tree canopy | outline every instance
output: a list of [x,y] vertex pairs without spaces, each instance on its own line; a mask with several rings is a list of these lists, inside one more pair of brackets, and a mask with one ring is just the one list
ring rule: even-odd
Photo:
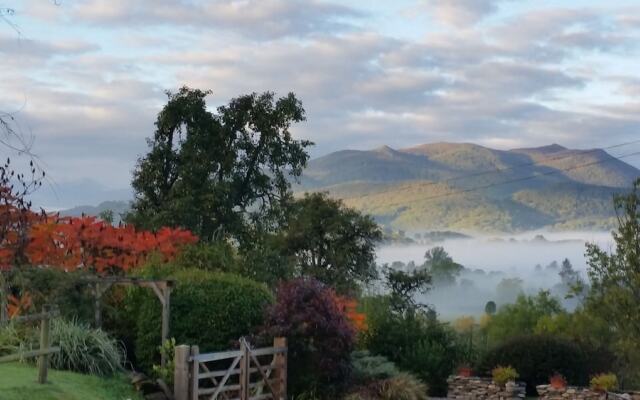
[[205,99],[211,92],[183,87],[176,93],[168,93],[169,100],[157,117],[155,135],[148,140],[149,153],[138,160],[132,183],[136,195],[128,220],[137,226],[148,229],[156,229],[162,226],[187,228],[205,241],[220,237],[241,236],[249,220],[260,220],[263,224],[290,194],[290,177],[299,177],[309,157],[305,149],[313,143],[305,140],[295,140],[289,130],[292,123],[303,121],[305,112],[299,100],[292,93],[277,100],[271,92],[245,95],[234,99],[227,105],[219,107],[215,113],[208,110]]
[[375,261],[375,245],[382,237],[381,231],[376,223],[368,216],[362,215],[357,211],[346,207],[338,200],[332,199],[321,193],[311,193],[294,202],[289,210],[286,225],[281,235],[283,249],[286,254],[293,259],[299,275],[311,276],[335,288],[340,292],[346,292],[356,287],[358,282],[367,282],[377,277]]

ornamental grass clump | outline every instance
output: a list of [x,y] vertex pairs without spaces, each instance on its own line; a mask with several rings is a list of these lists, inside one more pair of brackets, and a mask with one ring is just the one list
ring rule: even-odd
[[511,382],[516,380],[520,376],[517,372],[513,367],[509,366],[505,367],[499,366],[492,370],[492,376],[493,380],[497,385],[504,386],[507,382]]
[[618,388],[618,380],[616,375],[612,373],[604,373],[593,376],[590,381],[590,385],[591,389],[601,392],[606,392],[614,390]]
[[54,353],[50,356],[51,367],[55,369],[66,370],[100,376],[109,376],[121,371],[125,358],[124,348],[118,341],[112,338],[103,331],[98,329],[93,329],[87,325],[74,320],[70,321],[59,319],[53,319],[51,326],[51,342],[55,345],[60,347],[60,352]]

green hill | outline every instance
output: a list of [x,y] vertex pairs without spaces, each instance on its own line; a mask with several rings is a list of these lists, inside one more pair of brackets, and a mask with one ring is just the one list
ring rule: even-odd
[[309,191],[327,191],[333,196],[344,200],[346,204],[373,215],[380,223],[397,229],[410,230],[443,230],[448,229],[487,232],[509,232],[543,228],[562,229],[608,229],[613,226],[614,218],[611,200],[614,194],[629,187],[640,174],[639,170],[611,156],[603,150],[572,150],[556,145],[530,149],[496,150],[472,144],[437,143],[396,150],[385,146],[371,151],[340,151],[311,161],[300,184],[295,188],[298,192]]

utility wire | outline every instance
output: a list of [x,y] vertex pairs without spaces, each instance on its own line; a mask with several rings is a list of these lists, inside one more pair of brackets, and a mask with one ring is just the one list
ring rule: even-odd
[[[489,184],[447,193],[440,195],[432,196],[421,199],[423,201],[436,199],[485,189],[497,186],[513,183],[535,179],[540,177],[552,175],[577,169],[621,159],[637,155],[640,155],[640,151],[635,152],[619,156],[612,156],[608,159],[595,161],[577,165],[564,169],[558,169],[537,174],[521,178],[518,178],[496,183]],[[434,184],[441,183],[439,182],[435,182]]]

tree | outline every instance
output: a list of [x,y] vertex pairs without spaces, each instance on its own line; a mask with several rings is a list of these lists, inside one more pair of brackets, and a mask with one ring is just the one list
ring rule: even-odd
[[613,199],[618,221],[618,229],[612,233],[615,244],[615,252],[610,254],[593,243],[587,244],[588,273],[591,284],[591,290],[588,295],[587,302],[588,310],[600,316],[609,322],[614,345],[621,360],[630,367],[629,374],[640,382],[640,370],[637,366],[640,361],[640,352],[637,345],[640,341],[640,315],[638,311],[640,304],[640,178],[634,182],[632,191],[625,195],[618,195]]
[[560,269],[559,275],[561,279],[562,284],[568,287],[571,287],[578,283],[579,279],[579,272],[574,269],[570,261],[566,257],[562,263]]
[[292,123],[300,122],[305,119],[301,103],[292,93],[276,100],[273,93],[243,95],[234,99],[227,105],[218,108],[215,114],[206,109],[205,97],[211,92],[183,87],[176,93],[167,92],[169,100],[157,117],[155,135],[148,141],[150,152],[138,160],[132,183],[135,193],[132,211],[127,219],[137,226],[154,230],[161,226],[182,227],[190,230],[205,240],[231,235],[237,238],[242,235],[249,219],[265,221],[279,205],[290,197],[290,177],[299,177],[309,157],[306,149],[312,142],[293,139],[289,129]]
[[425,253],[425,261],[424,265],[429,271],[433,278],[434,286],[450,286],[455,284],[457,275],[458,277],[464,268],[461,264],[455,263],[443,247],[438,246],[431,249]]
[[267,312],[264,335],[271,336],[287,336],[289,346],[288,355],[291,370],[296,372],[290,375],[289,392],[295,398],[305,392],[312,391],[330,398],[338,398],[337,394],[342,390],[349,379],[351,371],[350,355],[355,346],[355,330],[340,306],[334,291],[325,285],[313,279],[300,278],[281,284],[278,289],[276,302]]
[[485,306],[485,313],[488,315],[493,315],[496,313],[497,309],[496,303],[493,301],[488,301]]
[[390,307],[397,312],[401,313],[412,312],[421,307],[426,307],[424,304],[418,304],[415,300],[416,293],[427,293],[430,288],[432,277],[425,268],[415,269],[409,272],[385,266],[383,270],[385,278],[385,286],[390,290]]
[[347,293],[357,288],[358,284],[371,281],[377,277],[375,261],[375,245],[382,237],[381,230],[371,218],[344,206],[341,201],[329,198],[325,193],[311,193],[293,202],[287,214],[287,220],[284,228],[280,235],[282,248],[285,254],[292,258],[296,268],[296,274],[302,276],[310,276],[333,287],[340,293]]
[[510,303],[514,301],[521,295],[524,293],[523,286],[523,280],[519,278],[503,278],[499,283],[496,288],[497,300],[501,303]]

